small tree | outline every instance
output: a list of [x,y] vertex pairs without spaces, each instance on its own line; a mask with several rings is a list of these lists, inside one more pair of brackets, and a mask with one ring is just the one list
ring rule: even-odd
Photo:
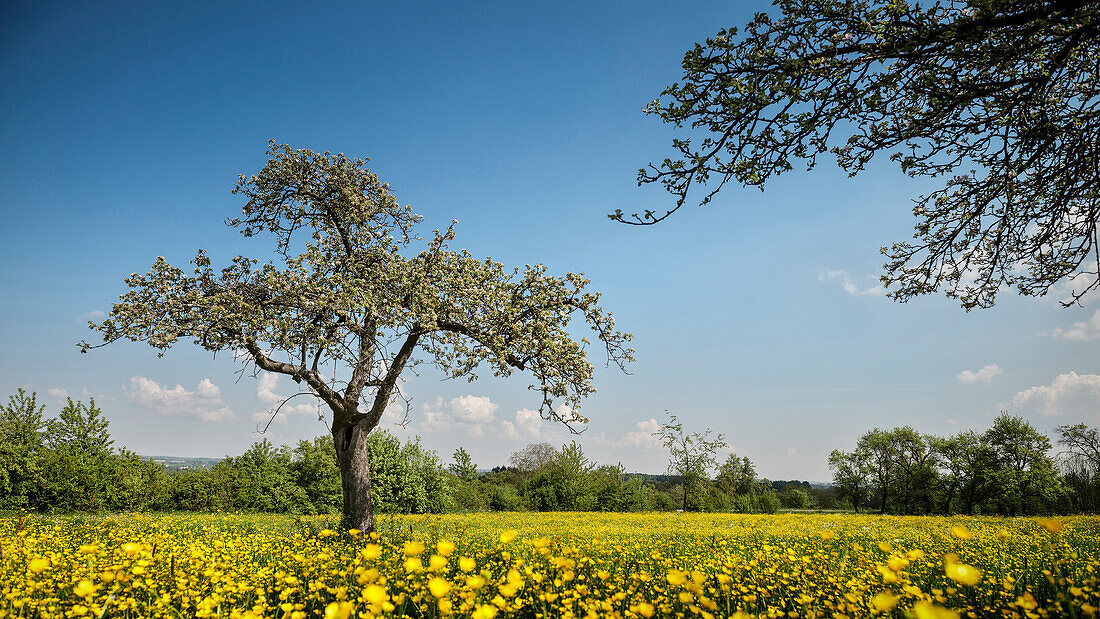
[[[612,316],[599,305],[600,294],[584,290],[589,282],[580,274],[552,277],[542,264],[506,271],[502,264],[448,248],[454,236],[453,225],[424,242],[413,230],[421,218],[399,202],[362,160],[271,144],[268,164],[257,175],[240,177],[234,192],[247,198],[242,215],[226,222],[247,237],[268,232],[273,237],[276,259],[265,263],[239,255],[218,272],[204,251],[197,252],[192,275],[158,257],[148,274],[126,278],[128,289],[103,322],[89,325],[103,335],[104,345],[123,339],[146,342],[161,352],[186,337],[209,351],[238,351],[258,370],[288,375],[307,393],[323,401],[332,413],[330,430],[341,473],[344,526],[370,531],[374,526],[366,439],[396,396],[399,377],[407,367],[428,359],[450,376],[474,379],[483,365],[501,377],[520,370],[532,373],[543,417],[569,425],[586,422],[576,408],[592,391],[592,367],[585,355],[586,340],[575,341],[568,332],[571,319],[577,315],[595,331],[611,362],[621,367],[632,358],[630,335],[616,331]],[[82,352],[96,347],[81,341]]]
[[684,511],[688,511],[690,490],[694,486],[700,485],[705,479],[708,473],[716,464],[717,451],[727,446],[724,436],[720,433],[715,435],[709,427],[702,433],[686,433],[675,415],[668,414],[669,418],[654,435],[658,437],[670,455],[668,473],[681,476],[683,486],[683,496],[682,507]]
[[75,402],[68,397],[66,406],[60,411],[58,417],[47,422],[47,445],[53,448],[66,448],[75,450],[85,457],[103,458],[111,454],[113,443],[108,430],[109,421],[102,415],[102,410],[97,407],[93,397],[86,406],[82,401]]
[[531,473],[550,465],[555,461],[558,455],[558,450],[549,442],[530,443],[522,449],[510,455],[509,464],[522,473]]
[[722,491],[731,496],[748,494],[756,489],[756,473],[755,468],[748,456],[740,457],[730,453],[719,469],[715,482]]
[[464,448],[460,447],[455,450],[453,457],[453,463],[447,467],[451,473],[463,480],[468,481],[474,481],[477,477],[477,467],[469,453]]
[[1082,424],[1058,426],[1057,430],[1059,434],[1057,441],[1064,449],[1059,455],[1063,469],[1063,482],[1072,489],[1075,510],[1094,512],[1100,509],[1100,431]]
[[840,495],[849,501],[858,514],[861,506],[869,498],[871,481],[873,469],[869,453],[861,450],[846,452],[839,450],[833,450],[829,457],[828,464],[833,473],[833,483],[837,488]]
[[36,393],[27,394],[23,389],[18,389],[17,395],[9,396],[9,402],[0,409],[0,508],[34,507],[37,500],[42,473],[42,449],[44,445],[46,423],[43,419],[44,406],[38,404]]
[[984,441],[994,452],[997,465],[996,478],[1000,493],[994,498],[1001,504],[1000,511],[1012,515],[1047,512],[1062,493],[1053,460],[1047,455],[1052,446],[1049,438],[1037,430],[1022,418],[1002,412],[983,436]]

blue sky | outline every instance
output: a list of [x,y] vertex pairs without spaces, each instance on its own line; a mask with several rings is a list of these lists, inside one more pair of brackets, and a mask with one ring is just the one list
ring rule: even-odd
[[[125,342],[81,356],[74,343],[92,335],[83,324],[119,298],[127,274],[146,271],[158,254],[182,266],[202,247],[222,263],[238,253],[262,257],[270,250],[264,239],[244,239],[221,223],[242,205],[230,192],[237,175],[262,168],[268,140],[371,158],[371,168],[425,219],[426,231],[459,219],[456,246],[510,265],[542,262],[558,273],[585,271],[622,328],[634,333],[638,360],[626,376],[597,365],[596,393],[581,410],[593,420],[579,440],[593,460],[661,473],[666,459],[649,434],[667,408],[690,428],[718,430],[768,478],[828,479],[826,456],[874,426],[908,425],[937,435],[987,427],[1000,409],[1023,415],[1045,432],[1062,423],[1100,424],[1100,303],[1063,310],[1055,298],[1025,299],[1006,293],[994,309],[967,313],[941,295],[898,305],[881,296],[879,247],[912,235],[911,199],[930,185],[907,178],[883,160],[852,180],[828,163],[813,172],[791,172],[761,191],[729,187],[706,208],[686,208],[659,226],[639,229],[609,222],[607,212],[666,208],[671,199],[657,188],[635,186],[636,169],[668,154],[672,131],[640,109],[680,75],[679,60],[692,43],[769,8],[765,3],[506,3],[258,4],[14,3],[0,7],[0,209],[0,397],[21,387],[38,392],[52,414],[62,397],[97,398],[118,443],[141,453],[201,456],[237,454],[258,438],[256,420],[291,383],[236,376],[233,359],[180,344],[159,360],[151,348]],[[412,407],[407,427],[385,426],[404,436],[418,435],[445,459],[461,444],[483,468],[501,463],[529,441],[569,439],[559,428],[529,418],[538,401],[524,380],[445,381],[427,368],[403,385]],[[326,432],[308,402],[273,424],[266,438],[285,444]]]

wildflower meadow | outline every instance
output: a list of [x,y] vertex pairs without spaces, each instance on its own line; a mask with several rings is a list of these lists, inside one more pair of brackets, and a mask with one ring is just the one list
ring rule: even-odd
[[133,515],[62,517],[17,516],[0,519],[0,617],[280,617],[289,619],[403,616],[432,617],[918,617],[1094,617],[1100,602],[1100,518],[1091,515],[1059,518],[916,517],[833,514],[738,515],[734,514],[483,513],[383,517],[375,533],[341,532],[335,517],[231,514],[203,515]]

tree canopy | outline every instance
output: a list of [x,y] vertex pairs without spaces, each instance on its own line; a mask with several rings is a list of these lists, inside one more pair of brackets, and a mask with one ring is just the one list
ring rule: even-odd
[[[289,375],[332,410],[331,428],[344,480],[345,515],[354,527],[370,529],[369,476],[363,439],[377,424],[397,393],[399,376],[406,367],[427,360],[451,377],[475,378],[483,365],[499,376],[530,372],[543,416],[569,425],[587,421],[578,411],[581,399],[591,394],[593,367],[586,357],[587,339],[574,340],[568,329],[575,315],[591,327],[605,348],[608,363],[621,366],[632,359],[629,334],[617,331],[611,314],[601,307],[599,293],[589,291],[583,274],[550,275],[541,263],[507,271],[502,264],[448,248],[457,223],[424,239],[413,230],[422,218],[398,203],[388,187],[361,160],[271,143],[267,165],[256,175],[240,176],[234,191],[247,199],[241,216],[226,221],[246,237],[267,233],[273,238],[276,259],[265,261],[239,256],[217,271],[204,251],[197,252],[190,275],[159,256],[146,275],[133,274],[124,281],[129,288],[103,322],[89,324],[102,333],[104,345],[122,339],[147,342],[162,353],[180,339],[188,339],[208,350],[236,352],[259,370]],[[82,351],[96,347],[81,341]]]
[[1100,286],[1097,228],[1100,205],[1100,3],[1084,0],[998,0],[922,3],[899,0],[776,0],[777,15],[757,14],[740,34],[737,28],[722,29],[684,54],[682,81],[670,85],[644,110],[681,130],[673,145],[676,155],[639,171],[638,185],[659,183],[676,199],[667,212],[611,213],[612,220],[638,225],[659,223],[681,207],[698,188],[704,206],[729,182],[762,189],[768,180],[801,164],[813,169],[822,153],[832,153],[840,167],[855,176],[877,155],[888,155],[908,176],[938,179],[938,188],[915,199],[915,239],[882,248],[887,260],[882,278],[892,299],[903,301],[941,289],[968,309],[991,306],[1002,287],[1012,287],[1025,295],[1044,295],[1059,281],[1070,285],[1069,305]]

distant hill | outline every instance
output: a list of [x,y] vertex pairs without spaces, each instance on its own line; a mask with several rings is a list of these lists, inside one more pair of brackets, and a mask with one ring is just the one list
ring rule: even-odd
[[206,469],[211,468],[224,458],[181,457],[173,456],[149,455],[142,455],[141,457],[152,461],[169,471],[178,471],[196,469]]

